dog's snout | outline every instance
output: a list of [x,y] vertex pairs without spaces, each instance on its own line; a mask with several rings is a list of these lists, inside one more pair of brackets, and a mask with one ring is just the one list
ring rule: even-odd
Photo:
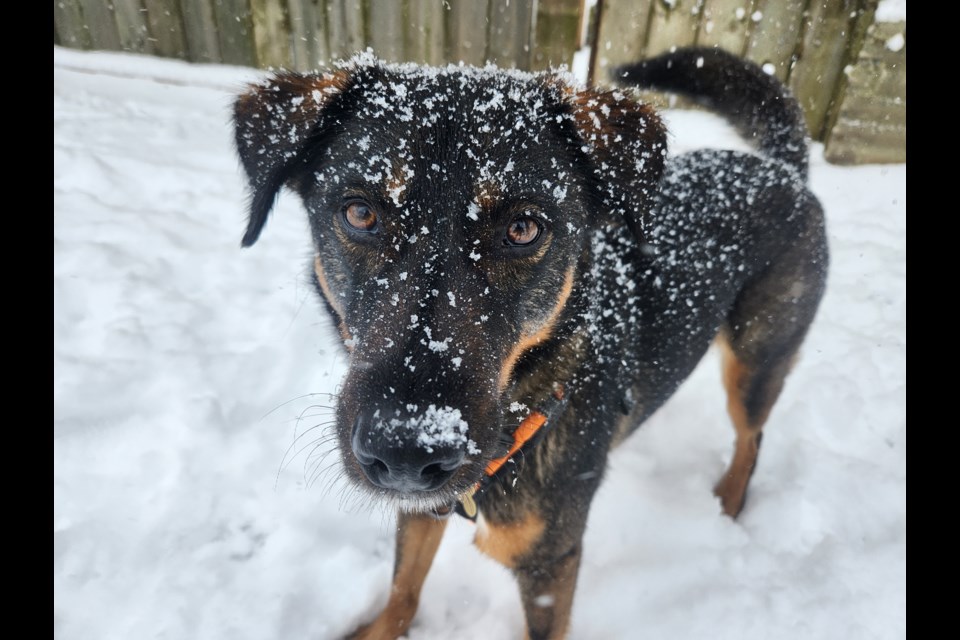
[[441,488],[462,465],[466,454],[464,447],[455,442],[423,444],[418,431],[411,429],[385,429],[383,423],[362,419],[359,415],[354,424],[351,442],[353,452],[365,476],[375,485],[382,488],[404,493],[428,492]]

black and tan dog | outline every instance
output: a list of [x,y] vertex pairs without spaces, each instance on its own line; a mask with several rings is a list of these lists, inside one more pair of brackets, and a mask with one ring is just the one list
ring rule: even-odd
[[386,609],[354,638],[394,638],[407,632],[448,515],[456,510],[477,520],[476,546],[513,570],[519,583],[530,638],[561,638],[567,629],[589,506],[604,473],[608,452],[668,399],[716,339],[723,352],[723,377],[737,440],[731,465],[714,489],[727,515],[739,514],[767,419],[823,294],[828,257],[821,207],[806,186],[807,148],[801,110],[779,82],[751,64],[717,50],[688,48],[618,71],[623,82],[682,93],[711,105],[755,141],[759,153],[707,150],[667,158],[664,128],[654,111],[625,93],[579,87],[561,75],[458,67],[436,68],[385,64],[363,54],[323,75],[277,74],[238,98],[235,107],[236,143],[253,193],[244,247],[255,243],[282,186],[299,193],[311,221],[316,285],[349,350],[349,370],[337,400],[336,425],[345,472],[375,500],[391,502],[399,511],[394,581]]

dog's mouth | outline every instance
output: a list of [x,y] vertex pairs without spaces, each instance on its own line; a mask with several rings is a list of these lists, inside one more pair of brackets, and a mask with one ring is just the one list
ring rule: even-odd
[[378,485],[368,478],[360,483],[367,485],[371,497],[382,504],[402,511],[416,513],[427,513],[441,518],[451,514],[458,503],[470,500],[481,480],[485,463],[479,460],[466,460],[459,468],[454,471],[454,475],[435,489],[419,490],[414,491],[384,487]]

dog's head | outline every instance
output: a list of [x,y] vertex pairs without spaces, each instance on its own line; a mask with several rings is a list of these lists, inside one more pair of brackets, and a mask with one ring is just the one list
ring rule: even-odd
[[591,227],[624,221],[638,236],[662,169],[666,134],[652,110],[622,94],[575,88],[559,75],[458,67],[436,68],[384,64],[365,54],[322,75],[277,74],[239,97],[235,106],[236,143],[253,193],[244,247],[256,242],[281,187],[286,186],[300,194],[311,222],[316,286],[334,317],[350,355],[350,366],[337,403],[337,427],[345,468],[356,482],[416,510],[447,504],[480,479],[487,462],[504,454],[518,417],[506,411],[518,362],[532,349],[553,339],[571,301]]

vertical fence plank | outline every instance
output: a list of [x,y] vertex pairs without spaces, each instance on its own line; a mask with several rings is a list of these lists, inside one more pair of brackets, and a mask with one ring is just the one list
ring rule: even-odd
[[251,0],[250,4],[252,19],[254,43],[258,66],[262,68],[268,67],[277,68],[289,68],[291,63],[289,32],[287,25],[286,8],[286,2],[280,2],[276,0]]
[[122,50],[127,51],[150,54],[155,53],[146,18],[146,13],[143,8],[141,0],[113,0],[114,14]]
[[608,70],[619,65],[639,60],[644,57],[646,37],[653,3],[661,0],[603,0],[600,13],[595,48],[594,63],[591,75],[599,85],[609,84]]
[[323,63],[328,62],[330,57],[327,45],[326,4],[321,0],[290,0],[288,4],[289,15],[288,15],[291,32],[291,50],[293,58],[292,64],[293,68],[299,71],[309,71],[314,70]]
[[314,5],[311,0],[290,0],[287,4],[291,59],[290,68],[299,71],[304,71],[308,69],[308,62],[311,56],[310,52],[311,44],[310,39],[314,21],[313,16]]
[[651,14],[647,37],[645,55],[649,57],[663,52],[671,48],[694,44],[696,40],[704,0],[655,0],[652,4],[653,10]]
[[753,18],[755,9],[753,0],[704,0],[700,18],[700,26],[697,36],[697,44],[704,46],[716,46],[739,55],[743,55],[746,45],[747,37]]
[[404,47],[404,33],[407,28],[408,14],[406,7],[407,3],[399,0],[369,0],[369,19],[370,45],[378,56],[385,60],[396,62],[403,61],[405,56]]
[[164,57],[187,59],[187,47],[180,8],[178,3],[165,0],[144,0],[144,7],[147,13],[147,22],[155,53]]
[[856,0],[817,0],[812,2],[805,17],[805,34],[799,55],[790,76],[789,84],[804,110],[809,131],[814,139],[821,140],[825,133],[823,129],[839,77],[846,62],[848,37],[854,24],[850,13],[856,14]]
[[409,0],[409,16],[405,34],[405,59],[423,64],[439,65],[445,62],[444,51],[444,21],[449,8],[442,0]]
[[487,48],[487,60],[501,66],[528,70],[530,66],[531,32],[533,24],[533,15],[534,3],[530,0],[510,0],[506,2],[493,2],[491,6]]
[[564,64],[571,65],[578,43],[582,0],[540,0],[537,4],[536,23],[533,35],[533,42],[531,54],[531,68],[540,70]]
[[774,74],[782,81],[787,82],[799,46],[804,7],[808,0],[755,0],[755,11],[760,13],[760,19],[756,22],[748,40],[745,56],[751,60],[774,70]]
[[[856,63],[864,45],[868,31],[874,25],[876,10],[880,0],[854,0],[854,4],[858,5],[856,11],[851,13],[851,29],[846,36],[846,47],[843,66],[838,74],[824,120],[822,138],[825,142],[829,137],[830,131],[836,122],[838,113],[848,87],[848,73],[852,71],[852,65]],[[879,99],[885,96],[875,94]]]
[[329,46],[332,56],[339,58],[346,58],[363,49],[365,45],[363,8],[360,0],[328,0],[327,8],[328,14]]
[[831,127],[826,141],[825,156],[828,161],[840,164],[906,162],[906,21],[874,24],[868,30],[856,61],[845,76],[844,96],[835,122]]
[[484,64],[487,54],[486,49],[488,28],[489,4],[488,0],[449,0],[450,9],[447,15],[446,59],[454,63],[463,62],[467,64],[480,65]]
[[219,62],[221,58],[219,43],[217,36],[217,26],[210,0],[180,0],[189,60],[197,62]]
[[363,5],[361,0],[328,0],[327,8],[329,41],[330,54],[335,58],[346,58],[363,49],[366,45]]
[[214,0],[213,4],[214,14],[218,28],[217,32],[222,62],[229,64],[248,66],[256,66],[256,58],[253,45],[251,14],[248,0]]
[[112,6],[102,0],[80,0],[84,23],[89,30],[91,36],[92,48],[103,50],[122,50],[121,44],[113,12]]
[[54,3],[54,24],[61,43],[65,46],[82,49],[90,49],[92,45],[92,39],[89,29],[83,19],[83,14],[78,0],[60,0]]

